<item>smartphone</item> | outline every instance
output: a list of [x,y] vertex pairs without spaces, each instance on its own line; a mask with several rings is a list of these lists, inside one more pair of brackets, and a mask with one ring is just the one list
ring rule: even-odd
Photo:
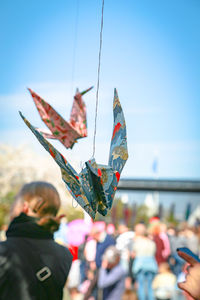
[[183,252],[188,255],[195,259],[196,261],[200,263],[200,258],[192,252],[189,248],[185,247],[180,247],[182,248],[178,248],[177,251],[179,251]]

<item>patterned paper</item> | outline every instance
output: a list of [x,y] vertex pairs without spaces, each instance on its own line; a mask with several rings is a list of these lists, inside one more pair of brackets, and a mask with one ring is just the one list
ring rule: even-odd
[[53,139],[57,139],[67,148],[72,148],[74,144],[79,139],[87,136],[86,108],[85,104],[82,98],[82,94],[83,95],[92,89],[92,87],[80,93],[77,89],[76,95],[75,94],[69,122],[65,121],[54,109],[54,108],[34,92],[30,88],[29,90],[31,94],[37,109],[39,113],[41,118],[49,129],[49,131],[44,129],[37,129],[45,138]]
[[44,148],[48,151],[59,166],[62,174],[62,178],[71,194],[85,211],[94,219],[97,211],[101,214],[105,216],[112,206],[113,200],[115,194],[122,170],[128,158],[126,127],[125,120],[116,89],[115,88],[114,95],[113,111],[114,117],[114,127],[111,142],[109,160],[108,165],[97,164],[94,158],[85,163],[86,167],[78,174],[60,152],[53,147],[39,132],[38,130],[31,125],[27,119],[26,120],[20,112],[20,114],[26,124],[35,135]]

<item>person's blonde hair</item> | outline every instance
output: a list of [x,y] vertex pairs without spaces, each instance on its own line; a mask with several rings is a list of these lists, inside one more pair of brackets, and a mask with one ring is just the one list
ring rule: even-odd
[[24,185],[19,192],[16,198],[16,201],[28,202],[30,207],[39,219],[37,223],[42,226],[46,229],[52,232],[56,231],[58,228],[60,223],[60,219],[56,215],[60,207],[61,201],[58,193],[55,187],[51,184],[44,181],[36,181]]
[[125,290],[123,295],[122,296],[122,300],[138,300],[137,293],[133,290],[127,290],[129,289]]
[[105,253],[103,255],[103,259],[107,260],[110,263],[115,263],[118,259],[119,257],[120,259],[120,253],[116,247],[114,246],[109,246],[105,251]]

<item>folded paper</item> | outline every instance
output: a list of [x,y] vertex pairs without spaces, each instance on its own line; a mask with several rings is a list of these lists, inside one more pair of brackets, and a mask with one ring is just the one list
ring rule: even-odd
[[41,118],[48,127],[50,131],[43,129],[37,129],[45,138],[53,139],[57,139],[67,148],[72,148],[75,142],[79,139],[87,136],[86,106],[82,98],[83,95],[92,89],[92,87],[80,93],[77,89],[76,95],[75,94],[69,122],[65,121],[60,114],[57,113],[54,108],[43,99],[30,89],[29,90],[39,113]]
[[94,158],[84,163],[87,166],[78,174],[60,152],[53,147],[39,132],[36,128],[32,126],[26,118],[20,113],[21,116],[26,124],[31,130],[42,145],[48,151],[59,166],[62,174],[62,178],[71,194],[85,211],[94,219],[97,211],[102,215],[106,215],[108,211],[112,207],[113,199],[115,194],[122,170],[128,158],[126,127],[124,116],[119,100],[116,88],[114,94],[113,110],[114,120],[113,134],[111,140],[109,159],[108,165],[97,164]]

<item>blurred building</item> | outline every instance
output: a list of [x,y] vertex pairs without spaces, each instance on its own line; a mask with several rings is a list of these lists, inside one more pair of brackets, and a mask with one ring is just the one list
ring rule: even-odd
[[178,220],[187,220],[193,223],[198,219],[200,220],[200,181],[182,180],[149,179],[121,179],[119,183],[116,197],[118,197],[122,199],[126,198],[126,202],[128,202],[129,206],[137,205],[141,205],[143,204],[148,207],[151,215],[159,214],[163,213],[173,213]]

